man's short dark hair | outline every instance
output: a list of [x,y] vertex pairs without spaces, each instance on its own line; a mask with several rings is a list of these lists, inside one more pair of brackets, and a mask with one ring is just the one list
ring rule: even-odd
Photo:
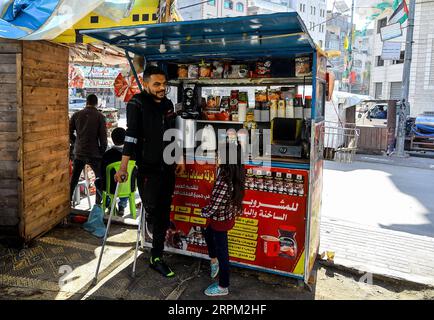
[[117,127],[112,131],[111,136],[113,143],[117,146],[123,145],[124,143],[125,138],[126,134],[126,130],[125,129],[121,127]]
[[166,77],[166,75],[164,71],[160,68],[156,66],[148,66],[144,72],[143,75],[143,79],[146,81],[148,81],[151,76],[154,75],[162,75]]
[[92,106],[97,106],[98,102],[98,99],[96,95],[95,94],[91,94],[87,96],[87,105]]

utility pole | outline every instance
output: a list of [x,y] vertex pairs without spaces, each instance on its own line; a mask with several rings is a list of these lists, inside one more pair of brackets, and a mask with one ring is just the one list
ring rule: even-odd
[[413,37],[414,29],[414,22],[416,2],[415,0],[410,0],[408,23],[406,39],[405,56],[404,68],[403,72],[402,91],[402,96],[401,100],[397,109],[398,113],[398,122],[397,135],[396,152],[398,157],[406,157],[404,150],[405,142],[405,128],[406,118],[409,111],[410,106],[408,102],[409,95],[410,75],[412,56]]
[[351,17],[350,29],[349,44],[349,61],[348,82],[348,92],[351,93],[351,75],[353,63],[353,32],[354,16],[355,0],[352,0]]

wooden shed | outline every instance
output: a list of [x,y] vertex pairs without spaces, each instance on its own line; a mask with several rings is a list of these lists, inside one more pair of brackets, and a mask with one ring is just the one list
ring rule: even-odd
[[68,68],[69,52],[68,48],[45,41],[16,41],[0,39],[0,232],[11,231],[25,242],[29,241],[48,231],[60,222],[68,215],[70,209],[69,192],[68,94]]

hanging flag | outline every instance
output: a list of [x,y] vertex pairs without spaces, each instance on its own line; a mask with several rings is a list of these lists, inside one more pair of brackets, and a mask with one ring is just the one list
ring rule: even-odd
[[408,8],[405,0],[402,0],[401,4],[399,5],[392,15],[389,20],[389,24],[397,23],[398,22],[401,24],[403,24],[408,18],[409,9]]

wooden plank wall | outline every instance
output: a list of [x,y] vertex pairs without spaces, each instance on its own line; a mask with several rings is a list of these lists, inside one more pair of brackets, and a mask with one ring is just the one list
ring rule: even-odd
[[382,154],[380,153],[387,150],[388,132],[387,127],[360,126],[356,127],[360,130],[360,135],[358,143],[358,152],[378,154]]
[[20,42],[3,39],[0,39],[0,227],[14,227],[18,225],[19,221],[19,205],[20,199],[18,173],[18,160],[19,144],[17,132],[18,122],[17,114],[21,92],[20,87],[16,85],[19,80],[19,76],[18,72],[22,49]]
[[41,42],[25,41],[23,45],[23,70],[22,74],[23,94],[22,126],[23,140],[23,179],[24,190],[22,222],[20,226],[20,234],[27,241],[49,230],[60,222],[69,212],[70,207],[69,194],[69,145],[68,122],[68,63],[69,55],[68,48],[47,42]]

